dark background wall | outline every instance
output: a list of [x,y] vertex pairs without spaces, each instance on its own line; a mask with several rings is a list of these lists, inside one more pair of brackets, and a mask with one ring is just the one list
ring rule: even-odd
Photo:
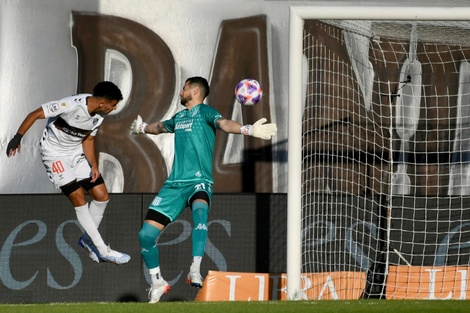
[[[100,228],[103,238],[113,248],[130,254],[132,258],[129,263],[121,266],[105,263],[95,264],[77,243],[82,232],[76,220],[74,210],[65,196],[56,194],[0,195],[0,303],[78,302],[99,301],[147,301],[148,275],[141,258],[137,235],[148,207],[154,196],[150,194],[113,194]],[[286,272],[287,194],[215,194],[209,218],[209,234],[201,273],[206,276],[208,271],[220,271],[277,274]],[[343,271],[366,271],[377,258],[376,252],[381,251],[379,231],[384,229],[379,217],[381,210],[378,199],[365,197],[337,195],[328,200],[324,198],[311,208],[313,219],[304,220],[301,232],[305,243],[303,257],[315,261],[312,269],[302,269],[306,272]],[[443,198],[435,200],[411,199],[404,201],[393,201],[391,210],[390,249],[396,249],[414,265],[467,265],[469,258],[470,212],[460,209],[469,205],[469,198]],[[161,301],[194,300],[198,290],[187,285],[185,278],[191,262],[191,232],[192,224],[190,210],[185,210],[178,220],[168,226],[159,238],[162,275],[172,285],[172,290]],[[396,253],[390,250],[389,264],[404,265]]]
[[[121,266],[93,262],[77,243],[82,231],[76,219],[73,207],[63,195],[42,194],[38,195],[0,195],[0,218],[2,226],[0,230],[0,303],[21,303],[103,301],[147,301],[148,275],[140,255],[140,248],[137,236],[149,204],[155,196],[150,194],[113,194],[100,228],[103,238],[114,249],[128,253],[132,258],[129,263]],[[209,220],[209,236],[202,265],[203,277],[210,270],[269,273],[281,273],[286,271],[286,238],[287,198],[286,194],[215,194]],[[191,213],[187,209],[179,219],[167,227],[159,239],[162,274],[172,287],[171,292],[161,301],[193,300],[198,290],[190,287],[184,281],[191,262]]]

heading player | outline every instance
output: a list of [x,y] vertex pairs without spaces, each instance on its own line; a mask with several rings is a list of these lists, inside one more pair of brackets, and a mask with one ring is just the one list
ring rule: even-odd
[[[130,259],[129,255],[113,250],[106,245],[99,232],[98,228],[102,220],[109,198],[106,186],[99,170],[95,154],[94,139],[105,116],[116,109],[117,104],[123,98],[120,89],[111,82],[106,81],[98,83],[94,88],[92,94],[79,94],[43,104],[37,109],[29,113],[20,126],[15,135],[8,144],[6,153],[9,158],[21,150],[21,139],[34,123],[39,119],[49,118],[40,141],[40,153],[49,178],[56,188],[60,188],[74,206],[78,221],[85,231],[78,241],[80,246],[87,250],[91,259],[96,262],[111,262],[117,264],[127,263]],[[93,200],[88,204],[85,194],[86,190]]]

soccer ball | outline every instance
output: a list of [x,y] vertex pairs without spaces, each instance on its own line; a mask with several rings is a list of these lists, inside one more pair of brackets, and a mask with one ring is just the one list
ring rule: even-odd
[[235,89],[235,94],[237,101],[243,105],[253,105],[259,102],[263,94],[263,92],[259,82],[254,79],[248,78],[240,81],[237,85]]

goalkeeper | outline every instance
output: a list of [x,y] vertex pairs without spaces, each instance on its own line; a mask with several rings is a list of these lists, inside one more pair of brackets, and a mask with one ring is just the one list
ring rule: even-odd
[[273,123],[265,124],[267,119],[263,118],[251,125],[242,125],[235,121],[223,118],[219,112],[202,101],[209,95],[210,88],[206,79],[201,77],[192,77],[187,79],[180,94],[181,104],[186,107],[169,119],[164,121],[146,124],[139,115],[131,125],[130,134],[151,134],[174,133],[174,160],[171,173],[159,192],[150,205],[139,235],[142,256],[151,277],[151,287],[149,293],[150,303],[155,303],[159,301],[162,295],[168,292],[170,287],[161,274],[159,259],[159,250],[155,243],[156,239],[164,228],[178,217],[186,207],[191,207],[193,224],[192,237],[192,253],[193,259],[187,277],[187,283],[198,288],[202,288],[203,280],[200,272],[200,268],[207,237],[207,224],[213,189],[212,162],[217,129],[230,133],[247,135],[267,140],[276,134],[277,128]]

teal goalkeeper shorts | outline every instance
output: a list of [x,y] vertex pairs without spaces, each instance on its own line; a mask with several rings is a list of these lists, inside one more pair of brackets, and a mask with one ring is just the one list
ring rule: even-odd
[[168,217],[172,222],[177,219],[184,209],[190,205],[189,201],[194,194],[201,191],[207,193],[207,194],[211,202],[213,190],[212,183],[205,181],[193,181],[189,182],[165,182],[159,192],[150,205],[149,208],[158,212]]

